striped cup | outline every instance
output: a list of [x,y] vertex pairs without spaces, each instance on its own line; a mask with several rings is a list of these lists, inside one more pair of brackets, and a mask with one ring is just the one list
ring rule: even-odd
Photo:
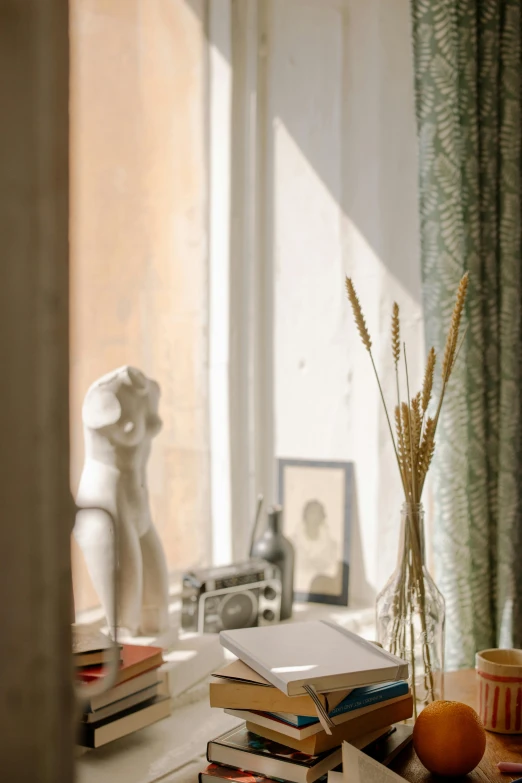
[[487,649],[476,654],[476,664],[479,714],[487,730],[499,733],[522,733],[522,650],[512,649]]

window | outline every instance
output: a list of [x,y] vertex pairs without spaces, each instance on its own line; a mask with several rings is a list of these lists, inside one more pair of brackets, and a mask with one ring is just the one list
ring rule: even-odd
[[[349,0],[149,0],[132,4],[74,0],[72,23],[72,365],[73,485],[84,461],[79,409],[86,388],[98,375],[122,363],[135,363],[161,383],[164,430],[154,443],[149,473],[153,514],[172,569],[245,557],[257,493],[276,499],[276,459],[293,458],[354,461],[357,491],[350,601],[369,604],[394,564],[401,499],[385,423],[368,361],[355,335],[343,290],[344,274],[353,275],[364,304],[385,388],[395,388],[387,335],[392,302],[398,300],[409,339],[411,374],[421,376],[423,348],[416,192],[416,156],[409,4],[404,0],[373,4]],[[85,607],[94,600],[77,557],[76,601]]]
[[[170,568],[178,569],[190,563],[207,563],[210,559],[208,369],[208,308],[206,120],[206,44],[202,11],[205,3],[165,2],[114,3],[110,0],[74,0],[71,5],[71,375],[72,486],[76,488],[83,464],[82,401],[88,386],[101,375],[125,363],[137,366],[161,384],[160,412],[164,427],[154,442],[149,468],[149,487],[153,517],[162,539]],[[97,603],[79,552],[74,549],[75,597],[77,609]]]

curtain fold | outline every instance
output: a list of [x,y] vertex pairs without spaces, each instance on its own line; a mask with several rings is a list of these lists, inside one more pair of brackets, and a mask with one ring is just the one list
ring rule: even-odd
[[433,468],[435,500],[435,550],[437,581],[447,601],[447,668],[473,666],[475,650],[496,646],[522,646],[521,489],[522,475],[520,431],[522,398],[521,385],[522,344],[521,325],[521,203],[522,81],[521,12],[519,0],[412,0],[413,34],[419,157],[419,190],[424,308],[428,344],[442,351],[458,281],[465,270],[469,270],[470,280],[465,323],[467,330],[439,424],[436,455]]

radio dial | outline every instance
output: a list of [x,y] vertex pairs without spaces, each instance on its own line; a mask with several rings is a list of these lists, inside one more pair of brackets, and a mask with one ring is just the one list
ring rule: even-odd
[[264,597],[268,600],[273,600],[276,598],[277,594],[275,590],[272,586],[268,585],[264,588]]

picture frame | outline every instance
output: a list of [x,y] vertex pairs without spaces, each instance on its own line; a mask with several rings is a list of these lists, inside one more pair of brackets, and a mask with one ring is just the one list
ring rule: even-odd
[[294,600],[300,602],[312,602],[346,606],[348,602],[349,567],[353,501],[353,463],[343,462],[290,459],[278,459],[278,485],[279,503],[283,506],[284,534],[293,543],[295,551]]

